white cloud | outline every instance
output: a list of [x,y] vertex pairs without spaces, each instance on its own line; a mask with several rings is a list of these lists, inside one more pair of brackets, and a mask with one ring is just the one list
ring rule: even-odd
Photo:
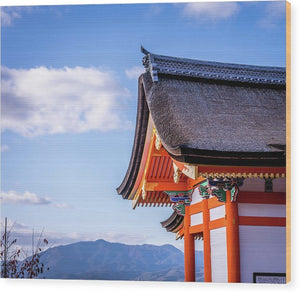
[[135,67],[128,69],[125,70],[125,72],[126,76],[130,79],[137,79],[141,74],[145,72],[145,71],[144,67],[140,66],[135,66]]
[[19,193],[15,191],[11,190],[12,191],[2,191],[0,194],[0,198],[2,203],[5,204],[10,204],[31,205],[51,205],[58,208],[65,208],[70,206],[68,205],[54,202],[50,197],[41,197],[34,193],[27,191],[23,193]]
[[80,133],[93,130],[107,131],[132,127],[131,122],[123,117],[123,109],[126,105],[127,99],[129,96],[129,91],[123,87],[116,81],[112,72],[103,71],[97,68],[90,68],[78,67],[72,68],[66,67],[58,69],[42,67],[27,69],[11,69],[3,66],[2,71],[2,130],[10,130],[25,136],[33,136],[49,134],[66,133]]
[[231,17],[239,11],[239,5],[235,2],[192,2],[194,3],[189,3],[184,5],[184,7],[183,14],[188,17],[192,17],[198,19],[207,20],[207,19],[215,21],[218,20],[226,19]]
[[20,13],[16,10],[10,7],[5,7],[7,8],[2,7],[1,10],[1,24],[4,26],[8,26],[12,25],[14,19],[18,18],[22,18],[21,17]]
[[286,6],[285,1],[274,1],[266,3],[266,12],[264,18],[260,20],[260,25],[265,28],[276,28],[279,20],[280,22],[285,16],[286,10]]

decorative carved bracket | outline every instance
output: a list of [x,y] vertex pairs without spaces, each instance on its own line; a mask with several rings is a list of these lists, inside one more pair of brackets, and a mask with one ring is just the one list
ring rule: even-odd
[[174,204],[172,208],[173,208],[173,210],[177,212],[178,215],[184,216],[185,214],[185,204],[183,203],[177,203],[175,204]]
[[182,173],[186,175],[188,177],[194,180],[196,180],[198,176],[198,167],[193,165],[184,165],[184,167],[182,171]]
[[211,179],[207,179],[207,185],[205,186],[201,185],[198,187],[200,195],[204,198],[208,198],[211,196],[215,196],[218,200],[222,202],[226,202],[226,192],[229,191],[231,192],[231,201],[234,202],[236,201],[239,190],[239,185],[240,187],[243,183],[243,179],[241,178],[223,179],[215,178],[216,179],[209,178]]
[[173,210],[177,212],[177,214],[184,216],[185,214],[185,207],[186,205],[190,205],[192,198],[191,198],[193,191],[193,189],[186,191],[164,191],[170,198],[171,201],[175,203],[172,208],[173,208]]
[[173,163],[173,170],[174,168],[173,178],[175,183],[178,183],[180,178],[181,172],[180,170],[174,162]]
[[188,200],[191,201],[191,197],[193,192],[193,189],[185,191],[164,191],[169,197],[172,202],[176,202]]

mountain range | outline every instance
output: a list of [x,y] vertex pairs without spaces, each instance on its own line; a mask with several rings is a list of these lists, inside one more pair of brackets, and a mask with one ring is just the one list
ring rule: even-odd
[[[41,254],[40,260],[49,270],[40,275],[39,278],[60,279],[102,280],[133,280],[156,281],[184,281],[184,256],[182,251],[171,245],[165,245],[159,246],[147,244],[139,245],[128,245],[120,243],[113,243],[100,239],[96,241],[87,241],[74,243],[50,248]],[[203,281],[203,255],[202,251],[196,251],[196,281]]]

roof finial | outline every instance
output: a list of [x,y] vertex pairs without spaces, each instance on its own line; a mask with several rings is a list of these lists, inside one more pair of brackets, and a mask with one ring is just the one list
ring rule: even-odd
[[147,50],[141,45],[141,52],[146,55],[150,54],[151,53]]

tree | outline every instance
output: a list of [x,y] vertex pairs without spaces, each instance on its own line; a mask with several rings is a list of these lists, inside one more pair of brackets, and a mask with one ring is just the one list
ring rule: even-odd
[[[21,249],[16,247],[17,239],[11,239],[11,233],[13,226],[8,230],[7,223],[7,218],[5,218],[4,230],[1,236],[0,250],[1,270],[1,278],[35,278],[42,274],[45,270],[44,265],[40,260],[40,254],[44,246],[44,245],[48,245],[47,239],[42,237],[44,233],[40,233],[40,234],[36,248],[34,245],[34,232],[32,235],[32,255],[28,257],[25,252]],[[50,268],[45,268],[48,270]]]

